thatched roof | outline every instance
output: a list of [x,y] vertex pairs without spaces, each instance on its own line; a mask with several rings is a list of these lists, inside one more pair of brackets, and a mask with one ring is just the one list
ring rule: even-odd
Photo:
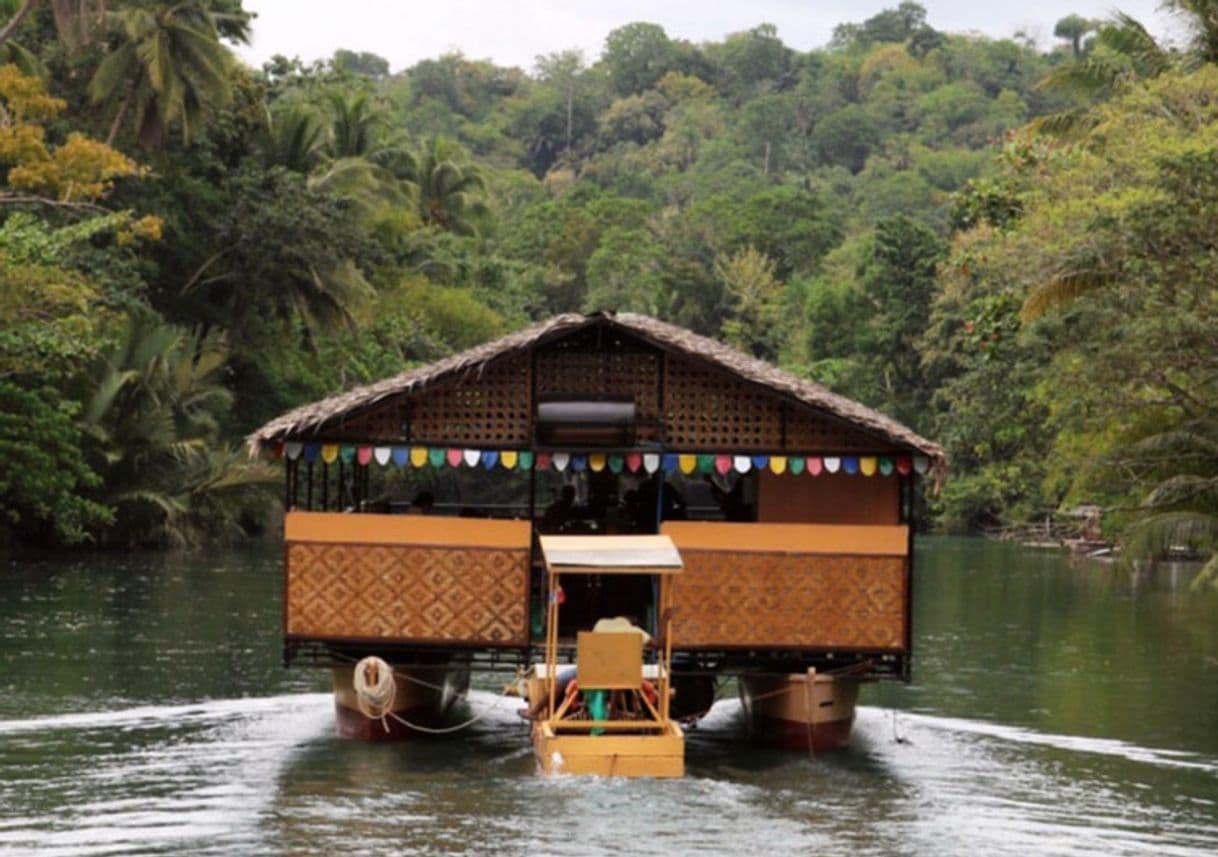
[[946,459],[942,447],[883,414],[709,338],[647,316],[630,313],[588,315],[572,314],[560,315],[431,364],[297,408],[265,424],[246,439],[253,454],[264,445],[283,438],[299,438],[316,433],[336,419],[362,411],[389,397],[416,391],[455,375],[476,375],[491,360],[527,350],[539,344],[592,325],[605,324],[622,329],[661,348],[717,365],[742,379],[773,390],[815,410],[847,422],[861,430],[903,448],[929,457],[938,478],[942,475]]

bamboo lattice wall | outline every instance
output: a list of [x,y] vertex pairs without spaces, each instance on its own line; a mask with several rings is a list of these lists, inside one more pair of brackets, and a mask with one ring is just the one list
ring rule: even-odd
[[539,397],[549,394],[560,394],[595,397],[600,396],[629,396],[634,402],[640,424],[638,434],[640,440],[657,440],[656,420],[661,414],[659,378],[662,359],[659,352],[636,341],[618,336],[610,337],[607,342],[591,331],[571,336],[538,351],[536,359],[536,390]]
[[750,451],[815,450],[849,451],[874,449],[876,443],[863,433],[783,400],[780,396],[707,363],[658,349],[621,335],[599,338],[596,330],[580,332],[538,348],[534,357],[526,353],[505,356],[471,372],[444,379],[418,391],[396,396],[320,435],[479,448],[523,447],[531,444],[534,395],[628,396],[634,400],[639,421],[639,441],[658,440],[657,420],[663,420],[665,444],[671,448]]
[[680,649],[768,647],[898,652],[906,646],[906,558],[893,556],[838,556],[792,553],[681,549],[685,570],[673,579],[673,640]]
[[287,557],[286,635],[297,638],[364,639],[465,643],[493,646],[527,645],[528,550],[476,549],[454,547],[327,544],[290,544]]

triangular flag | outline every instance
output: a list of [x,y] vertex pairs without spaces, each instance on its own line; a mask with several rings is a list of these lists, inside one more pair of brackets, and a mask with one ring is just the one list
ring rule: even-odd
[[835,456],[833,457],[824,457],[823,461],[825,470],[830,474],[837,474],[841,465],[841,459]]
[[910,474],[912,470],[912,460],[910,456],[904,455],[896,457],[896,469],[899,475],[906,476]]
[[303,443],[297,442],[289,442],[285,444],[285,454],[289,460],[297,460],[303,451],[304,447]]
[[732,470],[732,457],[727,455],[719,455],[715,457],[714,466],[716,471],[721,475],[725,475]]
[[807,470],[811,475],[816,476],[821,474],[823,467],[823,463],[821,457],[809,457],[806,461],[806,466]]
[[445,460],[450,467],[459,467],[463,457],[462,450],[455,448],[449,448],[445,454]]
[[519,458],[517,451],[513,450],[504,450],[499,457],[500,462],[505,469],[511,470],[516,468]]
[[285,444],[281,440],[275,442],[269,450],[270,456],[272,460],[278,460],[283,456]]
[[[529,451],[524,451],[519,454],[518,461],[520,469],[527,471],[533,469],[535,462],[535,457],[533,452]],[[539,457],[537,463],[538,467],[543,469]]]
[[444,466],[447,456],[446,451],[442,448],[428,448],[427,453],[427,462],[433,467],[438,468]]
[[317,444],[306,444],[304,447],[303,454],[306,461],[312,463],[318,459],[320,454],[320,446]]
[[497,465],[499,458],[499,452],[491,450],[486,450],[481,453],[481,465],[487,470],[491,470]]
[[572,454],[570,460],[570,465],[573,471],[580,472],[587,470],[588,464],[588,456],[584,454]]
[[859,458],[855,456],[845,456],[842,463],[844,472],[851,475],[857,474],[860,466]]
[[566,470],[567,467],[570,462],[570,454],[563,452],[558,453],[554,453],[551,460],[554,469],[561,472]]
[[339,454],[341,461],[346,464],[350,464],[355,459],[356,449],[354,445],[341,445]]
[[682,473],[687,475],[692,474],[697,467],[698,463],[698,456],[690,454],[681,454],[678,459],[678,465]]
[[410,461],[411,455],[410,451],[405,447],[394,447],[392,453],[392,457],[395,464],[400,467],[404,467]]
[[386,466],[390,460],[392,453],[392,448],[387,446],[378,446],[374,448],[373,455],[378,464],[382,466]]
[[463,459],[465,464],[469,467],[473,467],[477,465],[481,459],[481,452],[476,449],[465,449],[463,452]]
[[629,472],[636,473],[642,467],[643,461],[643,456],[638,453],[630,453],[625,456],[625,465]]
[[607,463],[610,471],[615,474],[619,474],[622,472],[624,465],[624,461],[623,456],[616,454],[610,454],[607,459]]
[[734,457],[733,462],[733,469],[738,473],[743,474],[749,472],[752,468],[752,459],[748,456],[739,455]]
[[877,458],[873,456],[864,456],[859,459],[859,468],[863,475],[869,477],[875,474],[877,470],[878,462]]
[[787,460],[785,456],[771,456],[769,463],[770,469],[775,475],[780,475],[786,471],[787,464]]
[[324,444],[321,448],[321,457],[324,463],[330,464],[337,460],[339,452],[339,447],[335,444]]
[[671,473],[676,471],[679,465],[679,459],[678,455],[671,453],[667,453],[662,456],[661,462],[661,466],[665,473]]
[[409,451],[409,460],[411,465],[415,468],[420,468],[427,464],[431,458],[429,450],[424,447],[412,447]]
[[894,470],[894,460],[889,457],[881,457],[879,460],[879,472],[884,476],[890,476]]
[[929,458],[924,456],[919,456],[914,458],[913,462],[915,471],[920,475],[924,474],[928,471],[930,464]]
[[769,456],[757,455],[752,457],[752,463],[754,468],[758,470],[763,470],[767,468],[769,463]]
[[647,474],[654,474],[659,468],[661,464],[661,458],[660,454],[648,453],[643,455],[642,460],[642,465]]
[[799,475],[803,473],[805,468],[805,459],[802,457],[790,457],[788,463],[789,471],[794,475]]
[[356,451],[356,459],[359,464],[363,466],[367,466],[371,462],[373,454],[373,450],[371,446],[359,446]]
[[607,459],[605,455],[601,453],[595,453],[588,456],[588,467],[594,472],[598,473],[604,470],[607,463]]

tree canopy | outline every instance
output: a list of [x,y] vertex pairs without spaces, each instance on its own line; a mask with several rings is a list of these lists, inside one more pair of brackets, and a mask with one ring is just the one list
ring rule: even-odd
[[290,406],[439,357],[558,311],[614,308],[642,310],[723,340],[888,412],[948,445],[954,477],[929,510],[942,528],[1015,530],[1082,504],[1103,505],[1111,532],[1146,554],[1185,544],[1212,551],[1215,540],[1214,248],[1208,216],[1217,202],[1213,3],[1174,2],[1190,39],[1178,49],[1160,45],[1128,15],[1099,22],[1067,14],[1055,23],[1058,47],[939,31],[922,5],[909,1],[837,28],[829,47],[801,53],[768,22],[697,45],[642,20],[610,31],[596,58],[557,46],[525,71],[449,53],[393,73],[384,57],[345,49],[312,65],[282,57],[250,70],[231,54],[253,25],[239,0],[46,4],[9,2],[0,34],[0,313],[1,509],[8,538],[27,543],[184,544],[256,529],[274,495],[262,487],[274,475],[232,452],[243,432]]

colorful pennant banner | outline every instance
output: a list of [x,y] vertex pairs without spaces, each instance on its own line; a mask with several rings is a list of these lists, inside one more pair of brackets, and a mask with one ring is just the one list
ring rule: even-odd
[[614,474],[642,472],[651,476],[657,472],[708,475],[768,470],[774,474],[819,476],[823,473],[874,476],[925,474],[930,470],[930,459],[924,456],[825,456],[737,455],[702,453],[600,453],[542,452],[461,448],[317,444],[290,441],[278,442],[267,450],[271,458],[296,461],[369,465],[374,461],[382,467],[392,462],[399,467],[459,467],[529,471],[533,469],[600,473],[607,469]]

